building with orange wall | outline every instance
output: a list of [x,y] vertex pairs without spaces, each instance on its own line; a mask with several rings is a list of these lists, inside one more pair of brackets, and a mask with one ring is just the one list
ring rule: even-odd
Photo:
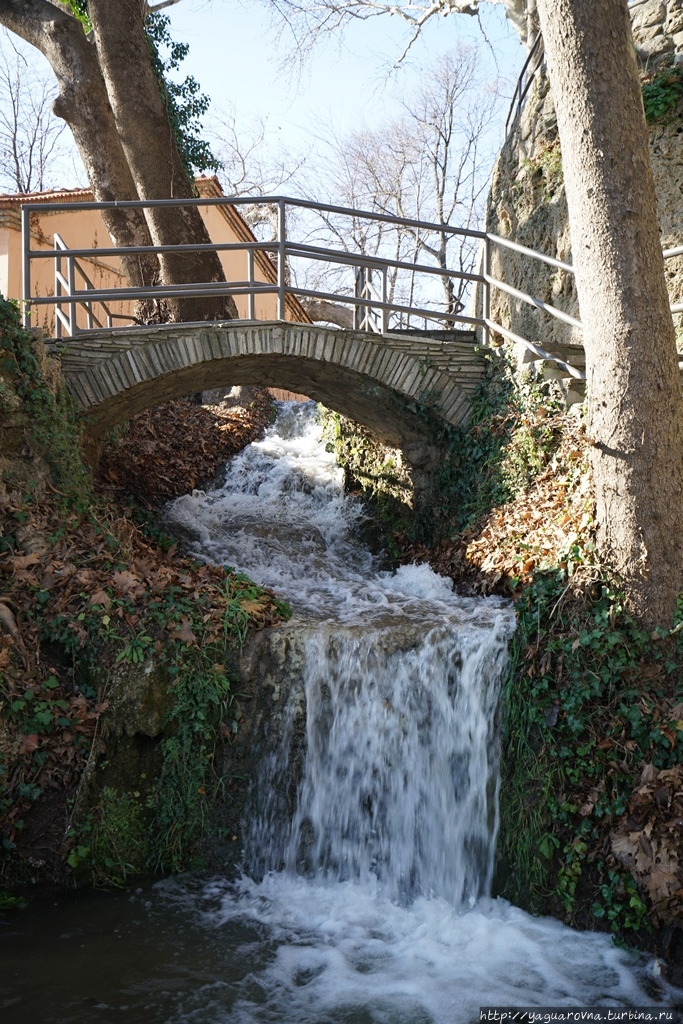
[[[0,195],[0,294],[9,299],[22,299],[22,273],[21,206],[36,204],[36,210],[31,216],[31,249],[54,249],[57,234],[69,248],[109,248],[112,242],[98,210],[81,210],[39,211],[39,203],[82,203],[94,200],[90,188],[25,194]],[[234,205],[199,206],[212,241],[219,243],[253,242],[257,239]],[[127,285],[118,257],[79,257],[77,262],[95,289],[113,289]],[[55,296],[55,260],[46,258],[31,260],[31,295]],[[227,281],[245,282],[249,279],[248,250],[232,250],[219,253]],[[276,285],[277,273],[275,265],[266,253],[258,251],[254,253],[253,280]],[[260,320],[277,320],[277,296],[274,292],[254,296],[254,318]],[[32,325],[42,327],[49,336],[57,334],[54,304],[34,305]],[[133,301],[107,301],[113,326],[124,326],[132,322]],[[197,194],[203,198],[221,197],[223,193],[218,178],[213,177],[196,179]],[[306,323],[310,320],[295,297],[287,296],[286,319]],[[247,295],[236,295],[235,300],[241,320],[249,318]],[[77,323],[82,330],[88,326],[87,310],[78,306]],[[98,304],[92,304],[92,312],[101,323],[106,314]],[[77,274],[76,287],[85,288],[83,277]],[[62,260],[62,273],[66,273],[66,260]]]

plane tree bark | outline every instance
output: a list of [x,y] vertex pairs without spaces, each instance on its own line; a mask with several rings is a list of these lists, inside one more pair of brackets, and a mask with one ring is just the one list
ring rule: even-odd
[[683,578],[683,399],[659,233],[656,198],[636,58],[626,0],[537,0],[551,87],[557,115],[587,366],[588,428],[591,439],[600,554],[621,574],[631,606],[647,624],[669,625]]
[[[140,0],[89,0],[88,11],[92,25],[101,69],[124,153],[140,198],[144,200],[193,198],[193,188],[182,165],[173,133],[149,57],[149,47],[144,28],[144,10]],[[145,214],[154,244],[207,244],[211,241],[198,208],[188,207],[147,207]],[[216,252],[160,253],[161,278],[165,283],[218,282],[225,280],[221,262]],[[195,299],[167,300],[174,319],[191,320],[211,319],[238,315],[233,300],[227,296]]]
[[[46,0],[0,0],[0,23],[42,52],[49,62],[57,80],[59,91],[52,110],[70,126],[97,202],[139,199],[132,175],[123,151],[94,47],[88,42],[81,24],[76,18]],[[101,212],[108,231],[117,246],[153,245],[141,210],[106,209]],[[121,263],[129,281],[136,286],[152,284],[160,277],[157,257],[124,256]]]

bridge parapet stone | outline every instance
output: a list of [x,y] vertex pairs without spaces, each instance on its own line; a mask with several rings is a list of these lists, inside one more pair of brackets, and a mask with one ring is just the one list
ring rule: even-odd
[[96,433],[153,403],[216,386],[237,383],[281,386],[307,393],[380,431],[385,417],[396,420],[386,436],[416,438],[424,426],[421,419],[404,428],[399,425],[400,416],[414,417],[415,403],[427,403],[434,413],[454,424],[467,418],[472,392],[483,376],[484,362],[470,337],[442,339],[402,334],[380,335],[305,324],[252,321],[210,324],[154,325],[150,327],[99,332],[77,337],[62,349],[62,365],[65,383]]

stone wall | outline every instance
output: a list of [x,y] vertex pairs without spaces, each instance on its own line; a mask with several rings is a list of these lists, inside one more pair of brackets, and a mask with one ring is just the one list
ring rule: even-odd
[[[544,66],[536,74],[524,108],[514,124],[495,165],[487,213],[487,230],[571,264],[571,245],[556,116]],[[683,244],[683,101],[676,109],[650,126],[650,148],[658,198],[663,248]],[[634,37],[644,80],[674,62],[683,62],[683,0],[648,0],[632,9]],[[494,245],[490,264],[494,276],[578,318],[578,305],[573,276]],[[531,341],[552,352],[562,345],[581,345],[581,332],[499,291],[492,292],[492,318]],[[683,257],[676,257],[665,263],[671,303],[683,301]],[[683,352],[683,315],[675,315],[679,350]]]
[[644,63],[658,62],[672,58],[677,63],[683,62],[683,0],[646,0],[631,9],[633,34],[639,59]]

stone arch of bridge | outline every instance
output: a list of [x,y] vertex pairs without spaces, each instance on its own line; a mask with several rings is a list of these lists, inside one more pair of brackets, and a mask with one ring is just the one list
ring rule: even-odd
[[[272,324],[167,325],[136,331],[119,331],[71,342],[62,358],[65,382],[95,438],[144,409],[178,397],[210,389],[241,384],[271,386],[304,393],[365,426],[383,442],[402,448],[425,438],[427,431],[423,410],[426,405],[434,415],[454,425],[466,420],[469,413],[473,362],[478,365],[471,343],[459,342],[463,380],[458,380],[458,360],[451,351],[448,366],[452,372],[437,365],[429,350],[404,337],[383,336],[277,322]],[[442,343],[434,356],[444,355]]]

